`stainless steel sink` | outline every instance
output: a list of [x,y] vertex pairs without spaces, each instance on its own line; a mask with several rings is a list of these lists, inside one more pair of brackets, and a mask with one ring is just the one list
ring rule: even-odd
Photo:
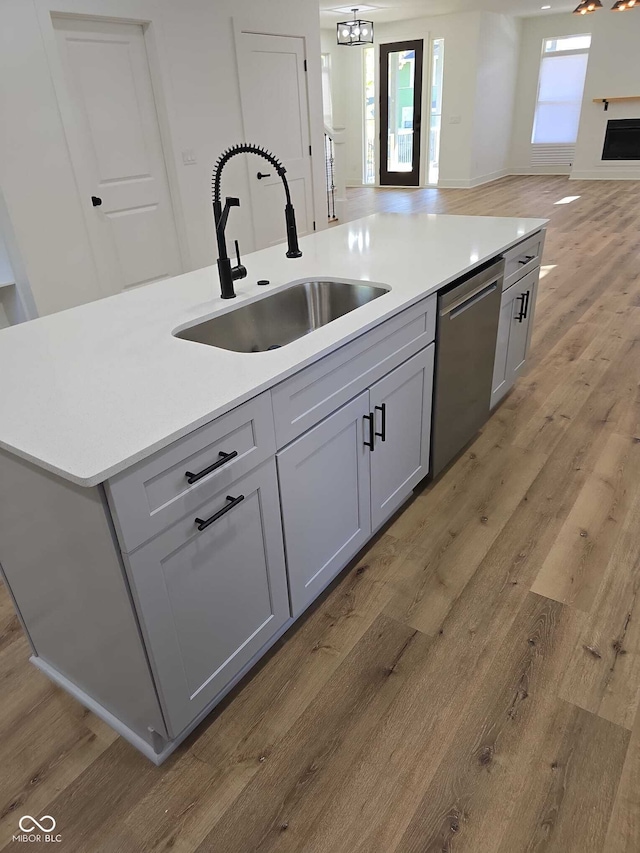
[[300,283],[219,316],[174,333],[179,338],[237,352],[263,352],[281,347],[294,341],[387,293],[386,288],[367,284],[315,280]]

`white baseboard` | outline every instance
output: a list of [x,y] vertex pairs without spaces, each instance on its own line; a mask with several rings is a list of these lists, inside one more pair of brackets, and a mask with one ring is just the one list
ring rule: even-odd
[[507,176],[512,173],[505,169],[483,175],[470,179],[441,179],[438,183],[438,188],[472,188],[489,183]]
[[[170,744],[158,753],[152,745],[131,729],[100,704],[78,687],[50,664],[37,655],[32,655],[29,661],[54,682],[92,712],[156,765],[161,764],[177,745]],[[168,743],[161,737],[157,735],[156,739],[159,746]],[[150,739],[155,740],[150,732]]]
[[[640,181],[640,169],[618,168],[577,171],[565,166],[539,166],[541,167],[518,168],[507,169],[470,179],[442,179],[435,188],[433,185],[414,187],[410,189],[444,188],[453,188],[468,189],[483,185],[508,176],[566,176],[572,180],[611,180]],[[348,183],[348,187],[360,187],[379,188],[379,184],[371,185]]]
[[564,175],[569,177],[571,170],[571,166],[543,166],[516,168],[509,170],[509,174],[513,176],[543,176],[547,175],[552,176],[556,175],[560,176]]
[[631,169],[605,168],[606,169],[587,170],[581,171],[577,170],[573,170],[570,175],[570,180],[603,180],[614,181],[618,180],[629,181],[640,181],[640,168]]

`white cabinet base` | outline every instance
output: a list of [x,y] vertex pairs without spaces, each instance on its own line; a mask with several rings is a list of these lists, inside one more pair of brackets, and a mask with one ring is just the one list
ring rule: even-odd
[[136,749],[158,766],[162,764],[253,668],[263,656],[267,653],[295,622],[295,618],[289,618],[281,627],[260,649],[206,707],[190,723],[176,738],[169,740],[154,732],[149,732],[151,742],[146,741],[103,706],[41,658],[34,655],[29,661],[52,681],[108,725]]

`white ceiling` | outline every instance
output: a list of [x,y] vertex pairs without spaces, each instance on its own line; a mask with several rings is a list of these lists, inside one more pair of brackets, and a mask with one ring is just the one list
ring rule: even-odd
[[[528,16],[550,14],[573,11],[578,1],[568,2],[561,0],[372,0],[367,5],[376,6],[375,11],[360,12],[360,17],[379,22],[383,22],[468,11],[489,11],[518,16]],[[344,8],[349,4],[336,0],[320,0],[321,22],[323,26],[328,26],[351,16],[331,11],[338,7]],[[541,11],[542,5],[551,5],[551,10]]]

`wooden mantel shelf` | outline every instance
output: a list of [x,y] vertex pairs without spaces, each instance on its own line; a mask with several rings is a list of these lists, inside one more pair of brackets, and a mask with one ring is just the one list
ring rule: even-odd
[[593,100],[594,103],[604,103],[604,110],[607,111],[608,109],[609,103],[631,101],[640,100],[640,95],[636,96],[623,96],[617,97],[595,98]]

